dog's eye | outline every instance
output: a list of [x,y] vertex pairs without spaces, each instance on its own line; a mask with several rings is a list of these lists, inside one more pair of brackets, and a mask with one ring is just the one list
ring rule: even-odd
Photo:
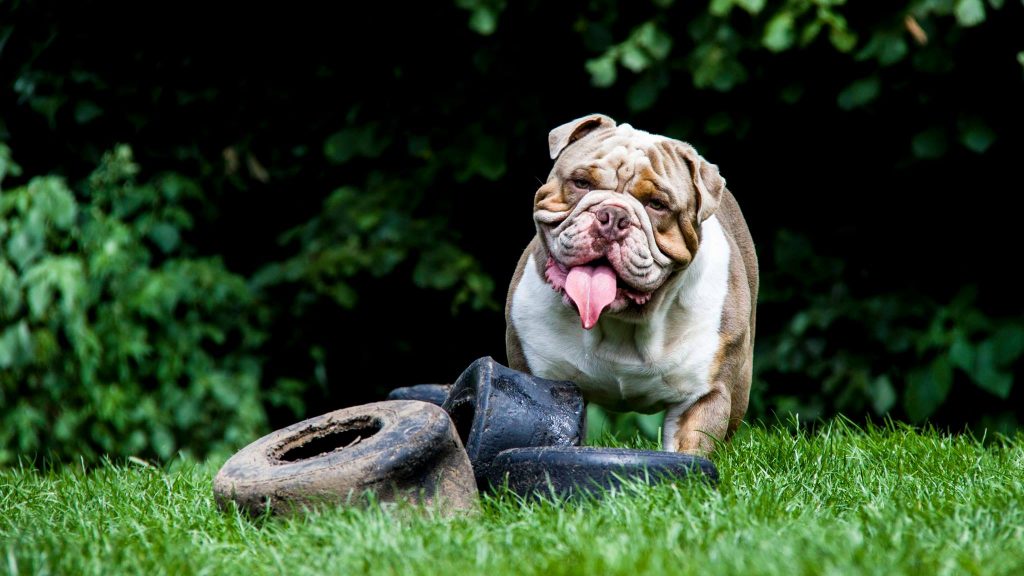
[[588,180],[576,178],[571,181],[573,185],[577,188],[584,190],[589,190],[592,188],[592,184]]
[[652,209],[656,211],[664,211],[668,210],[668,206],[664,203],[656,199],[652,199],[648,201],[647,206]]

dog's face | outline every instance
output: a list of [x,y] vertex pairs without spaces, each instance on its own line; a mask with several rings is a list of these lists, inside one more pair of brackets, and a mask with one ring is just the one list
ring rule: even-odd
[[602,313],[624,316],[639,315],[671,276],[689,265],[700,246],[700,225],[715,212],[725,184],[716,166],[705,161],[689,144],[616,124],[608,116],[591,115],[556,128],[549,135],[550,156],[556,161],[547,181],[535,194],[534,217],[548,255],[545,276],[554,289],[564,292],[564,303],[578,309],[584,329],[593,328]]

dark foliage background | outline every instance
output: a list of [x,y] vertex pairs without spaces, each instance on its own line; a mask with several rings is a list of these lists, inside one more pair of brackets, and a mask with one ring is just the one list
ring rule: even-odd
[[[811,419],[842,412],[853,418],[888,416],[949,427],[1008,430],[1022,421],[1023,304],[1013,274],[1017,265],[1024,86],[1024,8],[1015,0],[911,0],[881,4],[801,0],[514,2],[487,0],[360,6],[360,11],[305,5],[270,8],[189,4],[34,3],[6,0],[0,4],[0,410],[3,463],[21,454],[166,456],[246,443],[254,432],[338,407],[380,399],[395,385],[451,381],[477,356],[504,358],[502,300],[518,254],[532,236],[531,195],[547,175],[546,134],[555,126],[591,111],[689,141],[720,168],[743,208],[757,245],[763,274],[752,417],[792,412]],[[131,256],[102,267],[112,238],[132,248]],[[651,420],[626,416],[615,419],[651,432]]]

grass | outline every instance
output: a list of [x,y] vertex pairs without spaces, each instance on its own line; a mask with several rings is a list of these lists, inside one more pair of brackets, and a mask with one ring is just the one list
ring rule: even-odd
[[0,572],[15,574],[423,574],[629,574],[1024,574],[1024,435],[987,442],[892,424],[861,430],[841,420],[813,431],[749,426],[715,456],[723,480],[717,489],[686,481],[654,487],[631,486],[601,501],[524,503],[509,495],[486,498],[478,516],[449,518],[401,509],[328,509],[289,519],[262,518],[254,521],[213,506],[211,480],[220,462],[201,464],[182,460],[164,469],[135,464],[102,466],[87,472],[72,466],[40,473],[25,467],[0,471]]

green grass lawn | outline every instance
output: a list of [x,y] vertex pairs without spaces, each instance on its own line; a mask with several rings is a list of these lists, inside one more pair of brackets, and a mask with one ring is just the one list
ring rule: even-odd
[[447,518],[404,510],[331,509],[289,519],[247,519],[234,512],[221,512],[213,504],[211,479],[220,463],[177,462],[166,470],[134,464],[101,467],[85,473],[73,466],[48,473],[16,468],[0,472],[0,572],[23,574],[355,574],[362,573],[454,575],[477,574],[829,574],[1024,574],[1024,435],[982,444],[968,437],[916,431],[896,425],[864,431],[836,421],[813,434],[779,428],[747,427],[715,457],[722,479],[717,490],[691,481],[651,487],[632,486],[601,501],[523,503],[508,495],[485,499],[479,516]]

